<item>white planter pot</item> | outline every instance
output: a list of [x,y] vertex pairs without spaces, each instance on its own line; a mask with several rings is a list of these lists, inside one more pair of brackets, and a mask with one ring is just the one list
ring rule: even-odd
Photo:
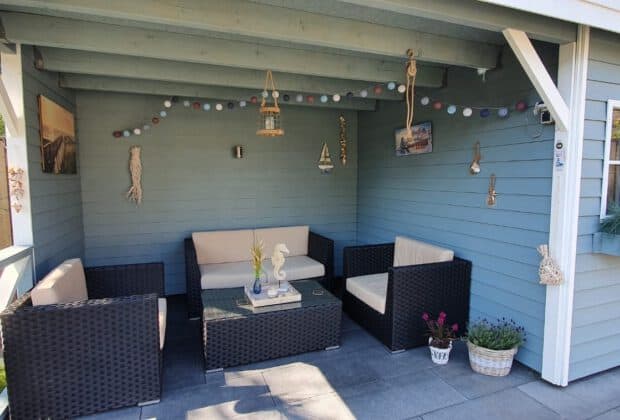
[[429,349],[431,354],[431,358],[434,363],[440,365],[444,365],[448,363],[449,359],[449,355],[452,348],[452,343],[450,342],[449,348],[439,348],[431,346],[430,344],[433,339],[429,338]]

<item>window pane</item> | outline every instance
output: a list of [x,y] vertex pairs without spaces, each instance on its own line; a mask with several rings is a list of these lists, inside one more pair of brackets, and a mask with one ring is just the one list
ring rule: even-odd
[[[609,170],[608,182],[607,199],[608,203],[614,202],[620,204],[620,165],[610,165]],[[609,210],[607,212],[609,215]]]
[[620,160],[620,109],[616,108],[613,112],[612,117],[612,126],[610,156],[610,160]]

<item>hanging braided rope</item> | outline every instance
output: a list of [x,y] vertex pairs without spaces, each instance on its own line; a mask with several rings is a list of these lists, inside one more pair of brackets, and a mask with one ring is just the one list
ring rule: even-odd
[[406,91],[405,91],[407,110],[405,126],[406,128],[406,136],[407,140],[413,140],[412,126],[414,113],[414,90],[417,71],[417,67],[414,55],[413,50],[409,49],[407,53],[409,60],[406,67]]
[[132,146],[130,149],[129,172],[130,171],[132,185],[127,192],[126,196],[129,200],[137,205],[141,204],[142,198],[142,194],[141,177],[142,173],[141,154],[141,146]]

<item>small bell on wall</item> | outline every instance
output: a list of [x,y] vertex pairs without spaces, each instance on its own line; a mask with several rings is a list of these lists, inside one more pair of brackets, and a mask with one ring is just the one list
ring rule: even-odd
[[[279,93],[276,89],[271,70],[268,70],[265,82],[265,88],[263,92],[260,110],[259,128],[256,133],[258,136],[267,137],[275,137],[284,135],[284,131],[281,126],[281,120],[280,109],[278,105],[278,101]],[[267,99],[269,95],[268,89],[271,88],[271,95],[274,101],[274,105],[267,105]]]

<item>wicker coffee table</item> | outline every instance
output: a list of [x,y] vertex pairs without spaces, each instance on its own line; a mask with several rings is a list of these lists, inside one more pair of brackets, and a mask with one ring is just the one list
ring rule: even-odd
[[316,350],[338,348],[340,340],[342,306],[341,302],[314,280],[297,280],[291,283],[302,295],[302,301],[298,302],[254,308],[247,299],[242,288],[202,290],[202,313],[205,366],[208,372],[239,365],[277,358]]

